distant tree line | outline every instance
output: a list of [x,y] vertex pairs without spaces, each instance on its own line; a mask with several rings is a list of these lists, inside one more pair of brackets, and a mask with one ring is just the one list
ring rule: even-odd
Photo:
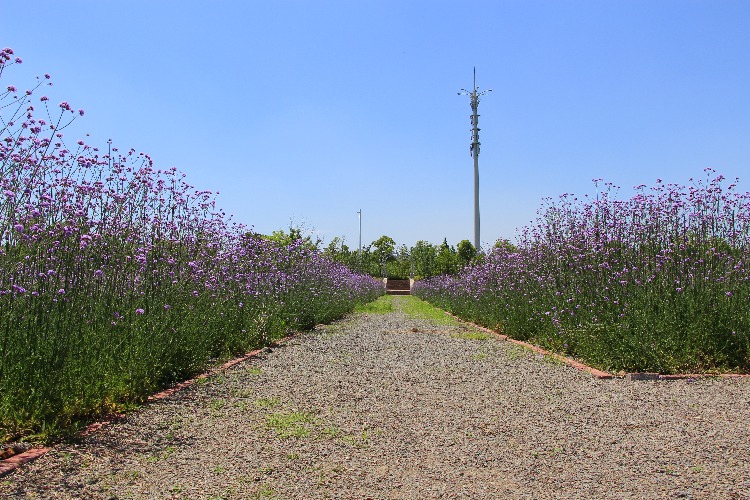
[[[438,246],[423,240],[418,240],[414,246],[398,245],[391,237],[384,235],[362,248],[361,255],[357,248],[350,249],[341,238],[335,236],[323,250],[329,257],[350,267],[377,277],[386,277],[400,279],[414,278],[421,279],[439,275],[456,274],[464,268],[482,259],[484,255],[476,249],[470,241],[462,240],[455,246],[449,245],[446,239]],[[495,245],[511,245],[505,239]]]
[[[384,235],[362,248],[361,254],[356,248],[350,248],[341,237],[335,237],[326,245],[319,239],[313,239],[303,228],[290,227],[288,231],[278,230],[264,237],[285,246],[298,241],[312,249],[317,249],[333,260],[344,264],[351,269],[377,277],[385,277],[397,279],[405,279],[409,278],[422,279],[440,275],[455,274],[468,266],[483,260],[485,256],[482,252],[477,250],[469,240],[462,240],[455,246],[449,245],[446,238],[439,246],[423,240],[418,240],[414,246],[398,245],[391,237]],[[495,243],[494,248],[502,247],[512,251],[516,248],[508,240],[502,239]]]

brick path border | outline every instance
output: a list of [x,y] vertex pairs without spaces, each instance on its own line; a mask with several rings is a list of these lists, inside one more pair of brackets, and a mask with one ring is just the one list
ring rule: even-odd
[[600,379],[611,379],[615,377],[612,374],[593,368],[573,359],[548,351],[537,346],[523,341],[517,340],[488,328],[476,324],[463,319],[451,313],[444,311],[446,315],[452,317],[457,320],[474,328],[493,335],[503,340],[523,347],[539,354],[553,358],[579,370],[588,372]]
[[630,380],[677,380],[707,378],[722,378],[726,379],[741,378],[750,378],[750,374],[712,374],[708,373],[698,374],[663,374],[629,373],[622,375],[616,375],[591,367],[572,358],[566,357],[546,350],[532,344],[514,339],[508,336],[482,326],[463,319],[447,311],[444,311],[446,315],[450,316],[459,321],[504,340],[531,350],[542,355],[551,357],[579,370],[588,372],[600,379],[626,378]]
[[[273,348],[291,340],[297,334],[291,334],[281,339],[274,341],[265,347],[251,351],[240,357],[231,360],[217,367],[211,369],[193,378],[179,383],[169,388],[147,397],[147,402],[152,402],[164,399],[195,384],[200,380],[205,379],[216,374],[221,373],[234,366],[255,357],[269,347]],[[22,466],[33,461],[51,451],[53,447],[34,447],[24,452],[0,461],[0,478],[8,474]],[[108,415],[106,420],[98,421],[88,425],[78,433],[78,437],[84,437],[124,418],[124,414]]]

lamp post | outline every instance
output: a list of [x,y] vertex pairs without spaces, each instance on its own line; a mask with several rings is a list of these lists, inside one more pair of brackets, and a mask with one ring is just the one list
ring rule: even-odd
[[359,257],[359,266],[361,271],[362,265],[362,209],[360,208],[358,213],[359,215],[359,251],[358,249]]
[[468,95],[470,98],[470,105],[473,113],[470,116],[472,127],[472,141],[470,147],[470,153],[473,157],[474,161],[474,244],[476,249],[480,250],[480,223],[479,200],[479,179],[478,158],[480,150],[478,119],[479,116],[478,111],[479,98],[487,93],[493,90],[489,89],[485,91],[479,92],[476,83],[476,68],[474,68],[474,86],[472,92],[462,88],[458,95]]

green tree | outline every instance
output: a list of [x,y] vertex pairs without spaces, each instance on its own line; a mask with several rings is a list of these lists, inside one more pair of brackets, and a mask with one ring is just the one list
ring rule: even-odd
[[474,260],[477,255],[477,250],[469,240],[464,239],[458,243],[457,250],[458,258],[461,266],[464,267],[470,264]]
[[383,235],[372,243],[372,245],[375,249],[373,253],[380,268],[381,273],[385,272],[385,267],[388,262],[394,258],[394,252],[396,244],[393,239],[385,235]]
[[437,251],[435,247],[427,241],[419,240],[411,250],[411,258],[414,266],[415,278],[420,279],[433,276],[433,272],[437,255]]
[[493,246],[496,248],[503,248],[509,252],[514,253],[518,251],[517,247],[507,239],[502,238],[497,240]]
[[404,279],[409,278],[411,270],[410,252],[407,246],[402,244],[396,250],[394,254],[394,258],[387,263],[387,273],[389,278]]
[[355,269],[357,265],[357,257],[356,252],[352,252],[340,237],[335,236],[323,251],[324,255],[335,261],[339,262],[350,267],[350,268]]
[[303,235],[303,229],[299,227],[290,227],[288,233],[283,230],[274,230],[271,234],[262,236],[282,246],[288,246],[296,242],[301,240],[304,245],[313,250],[318,249],[321,242],[320,238],[313,241],[310,234]]
[[380,277],[382,273],[377,255],[372,251],[372,244],[361,247],[362,249],[361,256],[358,256],[358,268],[361,272],[369,274],[375,277]]
[[447,244],[447,239],[444,239],[443,243],[439,246],[435,263],[435,270],[437,275],[452,274],[457,272],[460,266],[455,248]]

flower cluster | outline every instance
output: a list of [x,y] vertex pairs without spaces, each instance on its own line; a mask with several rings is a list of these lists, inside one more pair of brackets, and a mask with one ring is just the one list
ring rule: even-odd
[[736,192],[736,182],[726,186],[724,177],[707,168],[705,180],[692,181],[688,187],[658,181],[654,187],[639,186],[630,200],[617,200],[617,187],[607,183],[595,199],[567,194],[554,201],[549,198],[539,211],[536,223],[519,231],[519,248],[497,248],[480,264],[469,268],[457,277],[440,277],[415,284],[417,294],[460,315],[523,339],[578,357],[611,370],[652,371],[750,370],[750,193]]
[[[23,94],[10,84],[0,96],[0,299],[0,427],[62,425],[75,414],[100,411],[112,402],[141,397],[153,388],[202,369],[208,360],[259,346],[292,330],[328,321],[383,293],[383,284],[323,257],[317,249],[297,242],[282,246],[235,223],[217,206],[214,193],[193,188],[176,168],[158,169],[147,154],[121,150],[109,144],[105,152],[82,141],[69,142],[62,131],[83,113],[64,100],[55,111],[46,95],[37,100],[44,116],[35,116],[34,91],[49,81],[48,75]],[[13,62],[11,49],[0,50],[0,75]]]

